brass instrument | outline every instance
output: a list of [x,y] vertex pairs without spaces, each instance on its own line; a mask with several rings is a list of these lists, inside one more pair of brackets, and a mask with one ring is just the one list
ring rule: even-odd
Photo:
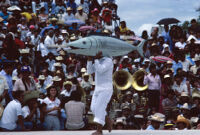
[[133,88],[137,91],[143,91],[147,89],[148,87],[148,85],[143,85],[144,75],[145,77],[145,71],[143,70],[139,70],[133,74],[133,77],[129,72],[122,70],[118,70],[120,71],[116,71],[113,75],[113,83],[116,88],[120,90],[126,90],[132,85]]

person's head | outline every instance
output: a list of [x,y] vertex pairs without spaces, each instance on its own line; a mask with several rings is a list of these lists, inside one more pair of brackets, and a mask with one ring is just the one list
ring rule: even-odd
[[175,75],[174,79],[176,83],[176,84],[180,85],[183,80],[182,76],[178,74],[176,75]]
[[120,25],[122,28],[126,28],[126,22],[125,21],[121,21],[120,24]]
[[80,5],[77,9],[79,14],[82,15],[83,13],[83,7],[81,6]]
[[67,91],[70,91],[72,86],[72,82],[71,81],[67,81],[63,83],[64,87]]
[[14,68],[12,63],[4,63],[3,68],[6,73],[10,75],[12,75],[13,69]]
[[160,128],[161,122],[153,120],[152,119],[151,123],[154,128],[155,130],[156,128],[156,130]]
[[126,118],[130,116],[131,112],[131,110],[130,106],[126,105],[122,107],[122,116],[126,117]]
[[197,23],[196,19],[192,19],[190,23],[191,23],[192,26],[197,24]]
[[155,64],[151,64],[149,68],[150,72],[155,75],[156,73],[156,65]]
[[58,94],[57,90],[55,86],[49,86],[51,87],[47,88],[47,97],[48,97],[51,98],[49,97],[55,98],[59,95]]
[[167,97],[170,99],[173,99],[175,95],[175,94],[174,90],[170,89],[167,93]]
[[21,68],[21,72],[24,79],[28,79],[31,73],[30,68],[29,66],[24,66]]
[[188,118],[187,120],[184,116],[180,115],[177,117],[176,125],[179,130],[184,130],[182,129],[188,128],[189,124]]
[[48,35],[52,38],[54,34],[54,31],[52,30],[51,29],[48,33]]
[[77,102],[81,101],[82,94],[81,93],[79,90],[75,90],[77,91],[73,91],[71,94],[71,100],[77,101]]
[[23,103],[24,97],[24,91],[18,90],[17,91],[13,91],[13,98],[18,100],[20,103]]
[[167,33],[169,30],[169,26],[168,25],[164,25],[164,28]]
[[72,14],[72,9],[73,8],[69,7],[67,9],[67,14],[70,15]]
[[86,72],[83,76],[84,81],[87,82],[89,81],[89,76]]
[[40,8],[40,13],[43,14],[45,13],[45,7],[41,7],[43,8]]
[[32,109],[37,106],[38,106],[37,99],[38,98],[31,98],[33,99],[29,99],[25,104],[27,104],[28,105],[30,109]]

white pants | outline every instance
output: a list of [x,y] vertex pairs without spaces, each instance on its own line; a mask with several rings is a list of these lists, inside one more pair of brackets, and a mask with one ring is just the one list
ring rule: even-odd
[[94,93],[92,99],[91,106],[91,110],[94,115],[94,122],[95,122],[102,125],[103,127],[105,124],[105,117],[107,114],[106,109],[109,102],[112,96],[113,92],[114,91],[108,90],[107,91],[105,90],[101,91],[94,91]]

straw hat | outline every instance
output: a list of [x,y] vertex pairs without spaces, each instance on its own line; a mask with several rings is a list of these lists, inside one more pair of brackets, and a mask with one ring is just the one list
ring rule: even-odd
[[12,6],[6,9],[9,11],[15,11],[16,10],[21,11],[21,9],[17,6],[13,5],[15,6]]
[[171,77],[169,76],[171,75],[167,74],[165,76],[164,74],[164,79],[169,78]]
[[57,22],[58,20],[58,19],[54,17],[49,20],[51,22]]
[[182,92],[181,95],[181,97],[189,97],[188,93],[184,92]]
[[80,6],[76,9],[79,11],[79,10],[83,10],[83,8],[84,7]]
[[114,123],[114,125],[121,124],[126,125],[127,124],[126,121],[126,117],[118,117]]
[[63,50],[62,50],[58,53],[62,56],[66,55],[65,54],[65,51]]
[[176,124],[181,122],[186,124],[188,128],[189,124],[190,126],[189,120],[184,117],[185,116],[179,115],[178,115],[177,119]]
[[140,114],[137,114],[133,116],[136,118],[139,119],[144,119],[144,116]]
[[200,92],[196,90],[197,91],[193,91],[192,94],[192,98],[200,98]]
[[69,7],[68,6],[67,11],[72,11],[72,9],[73,8]]
[[50,88],[52,85],[53,84],[49,84],[44,88],[46,89]]
[[72,87],[72,82],[70,81],[65,81],[63,84],[63,86],[67,85],[71,85]]
[[39,75],[38,80],[45,80],[45,76],[43,75]]
[[153,121],[162,122],[160,123],[164,122],[165,118],[165,115],[164,115],[160,113],[155,113],[154,115],[150,115],[148,118],[149,120]]
[[14,81],[18,80],[19,78],[17,76],[13,76],[12,79]]
[[58,56],[57,55],[56,60],[59,61],[63,60],[63,57],[62,56]]
[[67,79],[71,79],[75,77],[71,75],[69,75],[68,74]]
[[0,22],[3,22],[4,20],[1,16],[0,18]]
[[167,61],[167,64],[173,64],[172,61]]
[[54,76],[52,80],[53,81],[61,81],[61,78],[58,76]]
[[83,76],[83,77],[88,76],[90,75],[88,73],[84,73]]
[[86,68],[81,68],[81,73],[85,73],[86,72]]
[[35,98],[39,98],[39,96],[40,92],[36,90],[32,91],[29,92],[24,94],[24,103],[25,103],[31,99]]
[[184,103],[182,107],[180,108],[183,109],[190,110],[189,107],[188,103]]
[[31,49],[21,49],[19,50],[21,54],[29,54],[30,50]]
[[57,62],[58,63],[54,63],[54,67],[61,67],[62,66],[61,63]]

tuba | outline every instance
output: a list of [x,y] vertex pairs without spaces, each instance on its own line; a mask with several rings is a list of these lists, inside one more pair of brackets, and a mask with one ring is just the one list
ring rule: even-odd
[[133,79],[131,74],[129,72],[122,70],[118,70],[120,71],[116,71],[113,75],[113,84],[117,89],[121,90],[125,90],[129,88],[131,86],[132,82]]
[[147,89],[148,87],[148,85],[144,85],[143,82],[145,74],[145,70],[141,69],[143,70],[139,70],[134,73],[133,76],[128,72],[123,70],[116,71],[113,75],[113,84],[117,89],[122,90],[127,90],[130,86],[131,88],[131,84],[132,86],[136,91],[143,91]]

